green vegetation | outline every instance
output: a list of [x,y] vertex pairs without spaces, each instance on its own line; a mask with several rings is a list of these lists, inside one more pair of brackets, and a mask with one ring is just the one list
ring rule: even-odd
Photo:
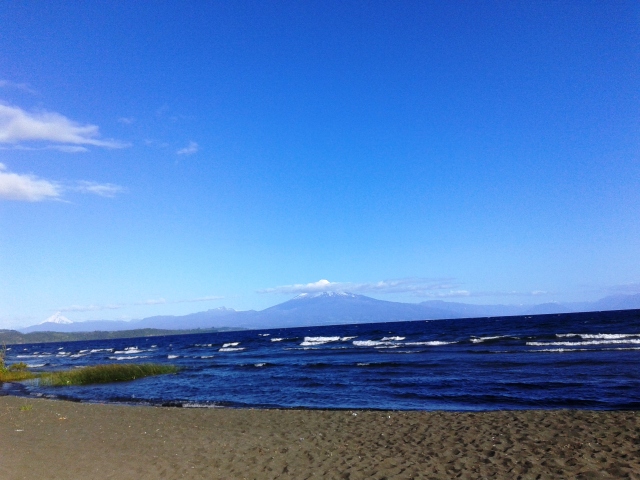
[[27,365],[22,362],[11,365],[7,367],[5,363],[7,349],[4,344],[0,349],[0,382],[7,382],[25,380],[35,378],[35,375],[27,369]]
[[117,364],[90,366],[66,371],[35,373],[31,372],[26,364],[21,362],[7,366],[5,365],[6,353],[6,346],[1,346],[0,351],[0,382],[12,382],[35,379],[39,384],[50,386],[83,385],[128,381],[154,375],[176,373],[179,369],[172,365],[148,364]]
[[53,386],[84,385],[128,381],[154,375],[174,373],[178,371],[177,367],[170,365],[148,364],[111,364],[86,367],[72,370],[56,372],[42,373],[37,377],[41,385]]

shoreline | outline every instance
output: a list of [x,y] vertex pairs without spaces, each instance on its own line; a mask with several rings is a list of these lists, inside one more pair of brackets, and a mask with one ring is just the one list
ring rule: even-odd
[[536,410],[518,410],[467,412],[426,411],[196,408],[183,408],[84,403],[12,396],[0,396],[0,477],[4,479],[135,478],[256,478],[376,478],[536,478],[640,478],[640,411]]

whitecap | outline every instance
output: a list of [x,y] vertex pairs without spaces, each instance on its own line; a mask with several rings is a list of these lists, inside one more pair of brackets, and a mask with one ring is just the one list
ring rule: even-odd
[[594,340],[571,342],[526,342],[526,345],[533,346],[547,346],[551,347],[558,346],[581,346],[598,345],[621,344],[640,344],[640,339],[613,339],[609,340]]
[[135,354],[142,353],[145,351],[143,350],[138,350],[137,347],[128,347],[123,350],[119,351],[115,351],[112,353],[117,354]]
[[223,347],[218,350],[220,352],[225,352],[242,351],[246,349],[241,347],[239,348],[227,347]]
[[229,342],[231,343],[227,343],[223,344],[222,348],[236,347],[241,342]]
[[270,341],[273,342],[279,342],[285,340],[284,338],[271,338]]
[[503,338],[507,338],[518,339],[518,337],[515,337],[504,335],[500,336],[495,336],[479,337],[475,337],[471,338],[471,342],[476,343],[481,343],[486,341],[495,340]]
[[390,337],[384,337],[380,340],[383,341],[400,341],[405,340],[406,337],[394,336]]
[[168,360],[169,359],[172,359],[179,358],[179,355],[172,355],[171,354],[167,355]]
[[578,334],[571,333],[567,334],[556,334],[556,336],[560,338],[569,337],[579,337],[583,339],[596,339],[613,340],[640,337],[640,334]]
[[148,356],[144,356],[140,355],[142,356],[125,356],[127,357],[121,356],[112,356],[108,357],[109,359],[114,360],[122,361],[123,360],[128,360],[144,358],[148,358]]
[[304,337],[304,341],[299,345],[304,346],[317,346],[322,345],[328,343],[340,341],[347,341],[357,337],[354,336],[348,337],[330,336],[332,337]]

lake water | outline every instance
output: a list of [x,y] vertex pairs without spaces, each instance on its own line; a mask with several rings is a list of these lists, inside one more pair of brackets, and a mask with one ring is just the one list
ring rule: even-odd
[[34,385],[2,385],[2,392],[82,401],[201,407],[233,407],[432,410],[556,409],[565,408],[617,410],[640,409],[640,310],[614,312],[402,322],[246,331],[143,338],[20,345],[9,346],[7,363],[23,361],[35,370],[50,370],[116,362],[169,363],[183,368],[178,374],[144,378],[136,381],[92,386],[45,388]]

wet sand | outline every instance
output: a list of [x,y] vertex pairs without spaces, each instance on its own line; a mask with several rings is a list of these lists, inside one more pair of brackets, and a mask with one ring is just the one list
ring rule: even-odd
[[640,478],[640,412],[544,411],[509,411],[474,413],[422,412],[189,409],[85,404],[6,396],[0,398],[0,479],[218,479],[327,478],[331,479],[476,478]]

